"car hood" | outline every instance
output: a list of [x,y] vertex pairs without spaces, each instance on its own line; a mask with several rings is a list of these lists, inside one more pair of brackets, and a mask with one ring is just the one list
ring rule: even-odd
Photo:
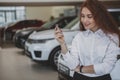
[[[54,29],[50,29],[52,30],[39,31],[39,32],[34,31],[29,37],[29,39],[43,39],[54,38]],[[64,35],[65,32],[70,32],[72,30],[68,29],[62,29]]]
[[27,35],[34,31],[40,30],[44,30],[44,28],[40,28],[34,27],[36,28],[25,28],[21,30],[17,30],[16,34]]

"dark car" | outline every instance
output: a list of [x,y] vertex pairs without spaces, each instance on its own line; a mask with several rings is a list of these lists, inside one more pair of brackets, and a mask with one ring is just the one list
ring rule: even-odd
[[27,29],[19,30],[17,31],[14,36],[13,39],[15,46],[19,48],[24,49],[24,44],[30,34],[34,31],[38,29],[39,28],[25,28]]
[[33,27],[42,27],[40,26],[44,24],[44,22],[40,20],[21,20],[23,21],[19,21],[9,26],[4,30],[5,32],[4,31],[6,40],[12,40],[14,35],[16,31],[24,28]]
[[51,21],[47,22],[39,28],[33,28],[35,29],[30,28],[32,29],[27,29],[19,31],[15,34],[14,38],[14,42],[16,46],[17,47],[23,49],[24,49],[24,44],[30,34],[34,31],[39,31],[43,30],[54,29],[57,23],[61,29],[62,28],[66,26],[64,25],[66,25],[74,19],[77,17],[75,16],[69,16],[67,17],[63,17],[57,18]]

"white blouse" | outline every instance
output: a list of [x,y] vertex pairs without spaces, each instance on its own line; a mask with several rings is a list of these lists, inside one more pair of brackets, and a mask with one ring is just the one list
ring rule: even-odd
[[100,76],[111,72],[111,71],[114,67],[117,60],[117,55],[120,54],[119,42],[118,36],[116,34],[110,35],[112,34],[107,35],[100,29],[98,30],[97,31],[93,33],[92,31],[88,30],[79,32],[75,37],[73,40],[71,50],[66,53],[67,54],[62,54],[64,59],[65,60],[67,64],[66,64],[71,70],[76,68],[77,65],[82,65],[86,66],[88,65],[92,65],[94,66],[95,74],[81,73],[79,74],[81,74],[92,77]]

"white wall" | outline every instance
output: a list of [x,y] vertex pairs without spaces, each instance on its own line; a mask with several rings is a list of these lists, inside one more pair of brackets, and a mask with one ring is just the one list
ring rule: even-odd
[[40,19],[44,21],[48,21],[49,20],[51,16],[58,17],[59,17],[60,14],[64,12],[64,9],[67,9],[74,8],[74,6],[56,6],[52,7],[26,7],[26,19]]
[[64,12],[65,8],[66,9],[74,8],[74,6],[56,6],[58,7],[53,7],[52,10],[52,15],[56,16],[54,17],[59,17],[60,14]]
[[50,20],[49,19],[52,14],[52,7],[26,7],[26,19],[40,19],[44,21]]

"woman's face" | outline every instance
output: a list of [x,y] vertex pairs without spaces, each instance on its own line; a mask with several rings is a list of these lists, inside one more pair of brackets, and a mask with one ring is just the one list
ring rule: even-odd
[[93,31],[96,31],[98,28],[96,25],[95,21],[92,14],[88,9],[89,8],[84,7],[81,12],[81,21],[85,29],[89,29]]

